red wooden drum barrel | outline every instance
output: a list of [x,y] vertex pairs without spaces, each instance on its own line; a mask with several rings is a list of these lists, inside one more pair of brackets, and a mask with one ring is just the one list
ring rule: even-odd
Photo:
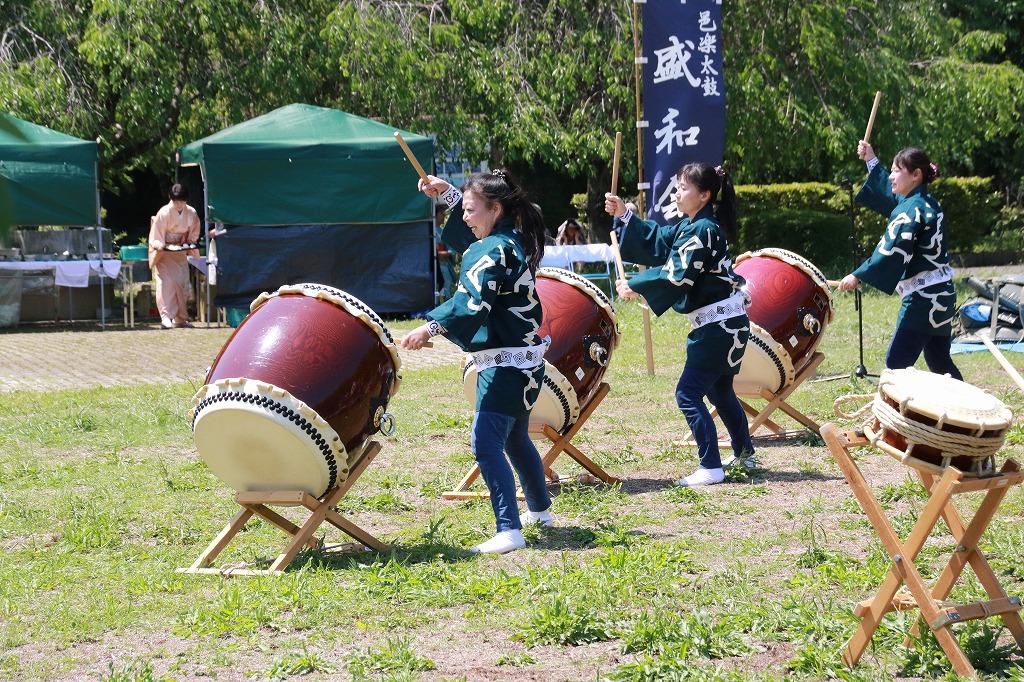
[[400,384],[398,348],[383,322],[367,305],[345,292],[318,283],[283,286],[274,294],[263,294],[252,303],[251,312],[226,343],[207,374],[205,386],[195,395],[192,416],[196,447],[215,475],[237,491],[304,490],[318,497],[346,479],[350,468],[356,463],[369,436],[378,431],[390,433],[394,421],[384,410]]
[[[581,409],[600,385],[612,353],[620,338],[616,315],[609,299],[601,290],[586,279],[570,271],[557,268],[542,268],[537,271],[536,282],[537,294],[543,308],[543,320],[539,330],[540,337],[550,337],[550,343],[545,353],[545,374],[543,387],[531,414],[531,421],[544,423],[561,432],[577,422]],[[466,394],[475,405],[477,376],[471,354],[463,360],[463,379]]]
[[740,372],[733,383],[737,391],[743,394],[759,394],[762,387],[775,394],[793,382],[796,374],[819,345],[826,327],[834,317],[833,300],[825,276],[809,261],[790,251],[769,248],[742,254],[736,258],[734,271],[747,281],[744,289],[751,299],[746,313],[751,321],[751,331]]

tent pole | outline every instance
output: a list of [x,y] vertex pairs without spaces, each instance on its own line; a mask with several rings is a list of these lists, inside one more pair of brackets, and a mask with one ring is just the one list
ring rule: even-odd
[[95,227],[97,239],[97,248],[99,260],[99,270],[98,274],[100,286],[101,331],[105,331],[105,293],[104,281],[105,271],[103,265],[103,256],[104,258],[101,230],[102,222],[99,181],[98,159],[94,166],[94,176],[96,180],[96,218]]

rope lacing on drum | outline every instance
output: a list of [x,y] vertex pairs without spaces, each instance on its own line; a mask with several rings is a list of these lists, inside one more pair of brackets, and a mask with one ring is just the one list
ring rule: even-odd
[[[930,446],[941,452],[945,458],[960,456],[976,459],[986,459],[992,457],[1003,445],[1006,435],[1002,432],[992,435],[962,434],[944,430],[939,427],[943,420],[939,419],[939,425],[933,426],[908,419],[897,409],[888,404],[880,394],[859,394],[845,396],[835,399],[833,408],[836,415],[845,419],[855,419],[871,412],[879,424],[878,433],[874,433],[874,428],[869,428],[871,444],[875,446],[884,436],[885,429],[902,435],[909,446],[918,445]],[[873,399],[873,401],[856,411],[848,414],[841,411],[838,407],[845,402]]]
[[875,397],[875,393],[869,394],[852,394],[840,397],[834,400],[833,409],[836,416],[843,419],[856,419],[870,412],[871,406],[870,402],[852,413],[846,413],[840,410],[839,406],[847,402],[858,402],[866,400],[871,400]]
[[[892,407],[877,395],[871,408],[882,427],[891,429],[904,437],[909,444],[919,444],[933,447],[942,452],[944,456],[964,456],[974,459],[981,459],[993,456],[1003,445],[1006,436],[1002,431],[995,435],[983,435],[961,434],[943,430],[937,427],[906,419],[900,411]],[[879,435],[872,440],[877,443]]]

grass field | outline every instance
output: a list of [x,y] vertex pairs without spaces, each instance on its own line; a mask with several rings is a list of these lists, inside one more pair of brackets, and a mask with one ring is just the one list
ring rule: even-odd
[[[501,557],[471,555],[466,549],[493,534],[493,518],[487,501],[442,501],[472,463],[468,436],[471,414],[456,366],[408,371],[390,408],[399,423],[375,462],[339,506],[356,523],[394,546],[392,553],[302,554],[282,577],[183,576],[174,569],[190,565],[237,509],[228,488],[210,473],[195,451],[187,416],[196,385],[0,393],[0,677],[19,680],[424,680],[875,680],[952,678],[945,656],[930,637],[900,646],[913,624],[913,612],[889,616],[858,668],[845,669],[839,656],[855,626],[852,605],[873,595],[891,564],[830,454],[817,437],[757,440],[760,468],[733,473],[724,485],[686,491],[670,484],[697,464],[672,393],[684,360],[685,319],[673,313],[653,322],[657,375],[646,375],[640,308],[626,303],[618,311],[623,340],[605,376],[612,392],[574,442],[622,482],[619,486],[566,485],[554,491],[555,529],[527,529],[528,549]],[[836,421],[831,408],[836,397],[874,392],[869,382],[848,378],[859,363],[857,321],[852,295],[836,294],[838,318],[827,330],[818,377],[835,380],[804,384],[789,402],[819,422]],[[862,447],[855,454],[898,531],[905,535],[927,499],[908,469],[879,451]],[[1009,494],[983,543],[986,554],[1010,593],[1020,595],[1024,572],[1024,500],[1018,487]],[[984,678],[1023,681],[1021,658],[997,619],[959,625],[955,630]],[[865,365],[880,371],[899,301],[867,293],[864,307]],[[1020,412],[1024,398],[988,353],[955,356],[967,380],[991,391]],[[255,562],[273,557],[285,544],[280,531],[253,521],[217,562]],[[953,547],[949,537],[935,532],[921,555],[926,572],[940,570]],[[1024,430],[1018,417],[1000,457],[1021,458]],[[961,601],[976,599],[982,590],[972,576],[953,593]],[[562,475],[578,471],[565,456],[555,464]],[[391,325],[397,336],[416,323],[402,320]]]

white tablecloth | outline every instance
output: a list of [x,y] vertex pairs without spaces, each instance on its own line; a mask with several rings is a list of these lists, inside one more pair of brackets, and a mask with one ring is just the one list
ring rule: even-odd
[[122,261],[115,259],[106,259],[102,261],[94,260],[60,261],[0,261],[0,269],[33,271],[34,270],[53,270],[55,274],[55,284],[61,286],[84,288],[88,286],[89,269],[101,272],[108,277],[116,278],[120,271]]
[[610,244],[597,243],[599,244],[573,245],[551,245],[545,246],[544,256],[539,264],[543,267],[555,267],[571,269],[573,263],[586,262],[602,262],[609,263],[614,262],[614,255]]

